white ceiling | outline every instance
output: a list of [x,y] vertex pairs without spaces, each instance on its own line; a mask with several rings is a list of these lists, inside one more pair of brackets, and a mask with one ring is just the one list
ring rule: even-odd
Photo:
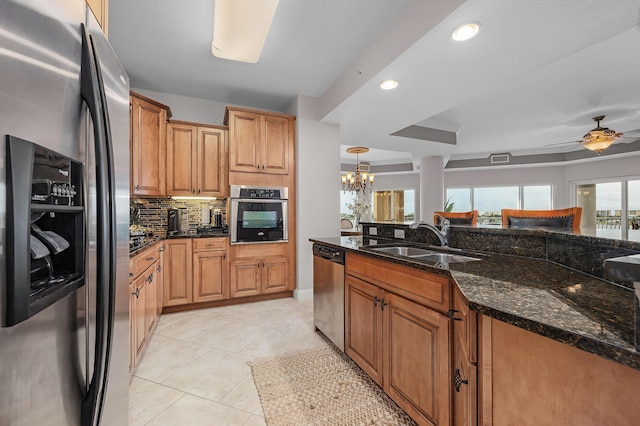
[[[131,87],[207,99],[225,103],[283,111],[298,94],[318,97],[319,120],[340,125],[341,143],[345,146],[363,145],[374,149],[359,159],[373,163],[415,161],[423,156],[438,155],[453,159],[486,157],[490,153],[528,154],[583,149],[579,144],[544,146],[578,139],[595,125],[592,116],[607,115],[602,125],[623,132],[640,129],[640,4],[639,0],[350,0],[281,0],[261,57],[257,64],[244,64],[216,58],[210,53],[213,30],[213,0],[166,1],[158,0],[110,0],[109,33],[111,42],[132,80]],[[457,133],[456,145],[390,135],[412,125]],[[467,42],[454,42],[450,36],[454,28],[469,21],[481,24],[479,36]],[[395,91],[381,91],[379,83],[388,78],[399,80],[400,86]],[[343,151],[341,155],[345,162],[353,162],[352,156]]]

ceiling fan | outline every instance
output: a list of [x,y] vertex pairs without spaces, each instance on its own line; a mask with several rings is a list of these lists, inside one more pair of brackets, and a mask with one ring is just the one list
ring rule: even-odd
[[[610,146],[615,141],[620,138],[633,138],[637,139],[639,136],[623,136],[623,133],[618,133],[608,128],[600,126],[600,121],[604,120],[605,116],[598,116],[591,118],[597,123],[597,127],[586,133],[581,140],[568,142],[564,142],[545,145],[545,146],[564,145],[562,144],[580,143],[586,148],[599,154]],[[639,131],[634,129],[631,133]]]

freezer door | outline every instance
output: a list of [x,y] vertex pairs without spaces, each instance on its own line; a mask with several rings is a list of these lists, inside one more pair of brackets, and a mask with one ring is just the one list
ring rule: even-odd
[[[4,0],[0,3],[0,119],[0,272],[0,316],[5,317],[6,259],[6,181],[6,134],[31,141],[78,161],[84,161],[81,157],[83,109],[79,94],[80,57],[81,53],[80,24],[85,20],[86,8],[82,0],[47,1],[43,0],[20,1]],[[71,294],[27,320],[12,327],[0,327],[0,424],[4,426],[28,426],[40,424],[51,426],[75,426],[79,424],[80,401],[84,392],[83,368],[78,354],[85,349],[78,346],[78,322],[76,314],[81,310],[75,294]]]

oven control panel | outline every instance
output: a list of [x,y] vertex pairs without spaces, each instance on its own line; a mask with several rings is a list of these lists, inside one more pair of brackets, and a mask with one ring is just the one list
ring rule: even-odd
[[240,191],[239,198],[252,199],[282,199],[281,190],[276,188],[241,188]]

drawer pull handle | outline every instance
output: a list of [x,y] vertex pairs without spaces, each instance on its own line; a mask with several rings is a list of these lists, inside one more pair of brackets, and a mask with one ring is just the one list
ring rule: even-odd
[[458,310],[452,310],[454,309],[450,310],[449,310],[446,315],[451,319],[453,320],[462,321],[462,319],[455,316],[455,314],[459,312]]
[[149,261],[150,261],[154,259],[153,257],[149,257],[144,260]]
[[468,380],[467,379],[463,379],[461,378],[460,369],[456,369],[454,373],[453,380],[454,385],[455,389],[456,392],[460,392],[461,385],[464,384],[468,384]]

